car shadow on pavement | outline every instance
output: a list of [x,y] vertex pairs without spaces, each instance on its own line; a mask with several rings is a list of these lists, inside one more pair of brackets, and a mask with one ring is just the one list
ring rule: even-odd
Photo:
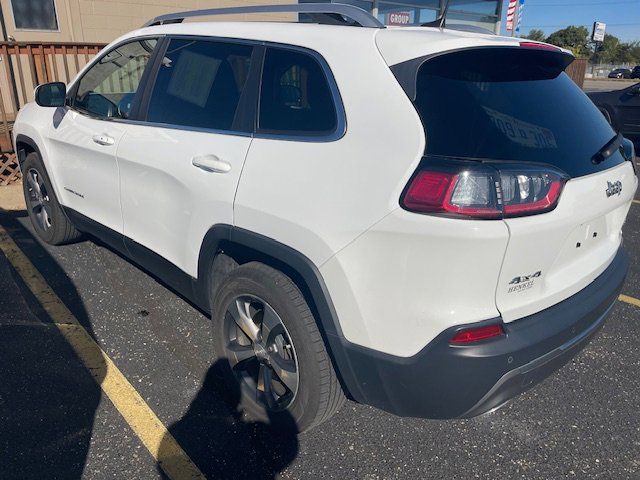
[[[101,398],[100,383],[104,377],[104,371],[99,370],[92,375],[79,361],[74,351],[52,319],[47,315],[0,249],[0,451],[1,479],[32,479],[51,478],[80,479],[83,475],[92,435],[96,410]],[[0,213],[0,223],[30,261],[45,278],[54,291],[93,337],[90,321],[75,287],[64,271],[32,235],[18,220],[25,213]]]
[[[298,452],[298,441],[293,417],[287,414],[284,420],[279,418],[280,428],[273,427],[269,417],[269,422],[247,421],[239,408],[241,395],[239,387],[233,388],[225,381],[223,361],[218,361],[209,368],[201,388],[184,416],[170,427],[169,431],[208,479],[273,479],[289,465],[296,457]],[[163,460],[163,452],[170,452],[170,444],[165,437],[161,445],[159,458]],[[161,463],[157,467],[162,474]]]

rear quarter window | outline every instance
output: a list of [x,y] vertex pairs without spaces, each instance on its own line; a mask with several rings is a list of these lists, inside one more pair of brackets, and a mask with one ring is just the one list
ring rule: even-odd
[[308,54],[288,49],[268,48],[266,52],[262,77],[259,111],[258,131],[262,133],[317,136],[330,134],[336,130],[338,122],[336,108],[327,77],[318,61]]

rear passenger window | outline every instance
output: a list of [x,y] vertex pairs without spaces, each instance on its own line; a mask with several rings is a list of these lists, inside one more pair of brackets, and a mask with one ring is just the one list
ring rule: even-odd
[[337,116],[334,102],[327,79],[320,64],[310,55],[292,50],[269,48],[266,53],[262,79],[259,120],[259,130],[264,133],[283,133],[303,135],[320,135],[333,132],[337,125]]
[[246,45],[209,41],[174,39],[170,43],[159,70],[147,112],[147,121],[151,122],[218,130],[233,130],[239,103],[250,70],[253,47]]

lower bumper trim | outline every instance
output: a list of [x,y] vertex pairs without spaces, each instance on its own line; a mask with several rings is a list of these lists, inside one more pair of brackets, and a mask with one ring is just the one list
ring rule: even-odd
[[587,344],[590,339],[603,325],[614,304],[612,304],[589,328],[559,347],[539,358],[506,373],[500,379],[485,396],[468,411],[463,414],[460,418],[469,418],[498,409],[515,396],[531,388],[567,363]]

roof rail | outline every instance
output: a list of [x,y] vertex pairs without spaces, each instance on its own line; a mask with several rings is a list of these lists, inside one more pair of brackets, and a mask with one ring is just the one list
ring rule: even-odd
[[[354,25],[371,28],[386,28],[379,20],[363,9],[352,5],[327,3],[307,3],[306,4],[262,5],[222,8],[187,11],[158,16],[146,23],[143,27],[173,23],[181,23],[185,18],[219,15],[259,13],[300,13],[309,14],[315,18],[331,24]],[[345,17],[353,22],[348,22]]]

